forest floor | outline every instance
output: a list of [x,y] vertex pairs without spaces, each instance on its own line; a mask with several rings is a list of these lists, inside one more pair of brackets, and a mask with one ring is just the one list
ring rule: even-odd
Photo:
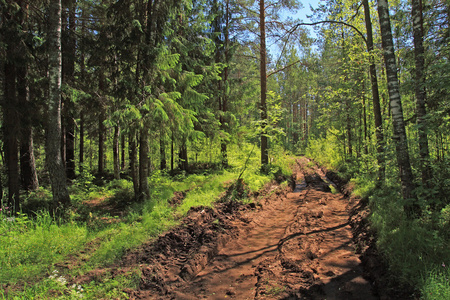
[[[378,299],[361,265],[360,254],[363,243],[355,243],[365,232],[358,232],[359,225],[354,222],[361,222],[363,210],[356,214],[359,202],[329,188],[332,184],[317,166],[306,158],[299,158],[295,167],[292,186],[271,184],[257,195],[253,195],[254,201],[246,204],[236,201],[221,201],[214,208],[202,207],[192,208],[180,226],[162,235],[157,239],[130,252],[116,265],[107,269],[93,271],[75,279],[75,283],[86,283],[107,273],[112,276],[126,273],[138,267],[141,275],[139,289],[124,291],[133,299],[305,299]],[[174,206],[182,199],[173,199]]]

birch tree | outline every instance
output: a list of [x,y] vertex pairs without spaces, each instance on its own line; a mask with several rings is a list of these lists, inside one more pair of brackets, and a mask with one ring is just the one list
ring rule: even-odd
[[49,62],[49,90],[46,146],[46,162],[50,177],[54,204],[56,209],[59,205],[67,206],[70,202],[70,197],[67,188],[65,169],[61,154],[61,97],[62,62],[61,45],[61,0],[51,0],[49,8],[48,56]]
[[393,139],[395,144],[397,161],[400,174],[402,195],[405,200],[408,200],[405,205],[405,209],[410,216],[417,212],[414,201],[414,179],[411,167],[404,119],[403,114],[397,69],[389,12],[388,0],[378,0],[378,10],[381,34],[382,38],[382,45],[387,77],[388,89],[393,126]]

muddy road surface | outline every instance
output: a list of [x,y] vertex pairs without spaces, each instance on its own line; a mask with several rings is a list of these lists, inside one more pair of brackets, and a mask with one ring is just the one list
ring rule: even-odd
[[270,186],[258,196],[254,204],[221,203],[214,209],[200,207],[192,210],[180,227],[160,237],[157,241],[129,254],[122,263],[126,265],[138,264],[143,271],[139,290],[127,291],[131,299],[326,299],[377,299],[370,285],[363,277],[363,271],[352,241],[352,231],[349,224],[349,201],[340,194],[331,192],[330,185],[321,170],[305,158],[299,158],[294,173],[295,187]]

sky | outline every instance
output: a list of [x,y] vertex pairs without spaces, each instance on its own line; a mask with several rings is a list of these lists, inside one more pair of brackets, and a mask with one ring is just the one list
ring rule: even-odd
[[[282,19],[289,17],[293,19],[299,19],[303,22],[307,23],[308,22],[313,22],[306,16],[312,14],[310,7],[317,8],[319,4],[320,0],[301,0],[302,5],[303,3],[303,8],[299,9],[296,14],[292,14],[292,12],[287,13],[286,15],[282,15]],[[276,45],[270,44],[269,42],[269,52],[274,55],[278,57],[279,51]],[[312,26],[306,26],[309,31],[311,36],[313,37],[317,37]]]

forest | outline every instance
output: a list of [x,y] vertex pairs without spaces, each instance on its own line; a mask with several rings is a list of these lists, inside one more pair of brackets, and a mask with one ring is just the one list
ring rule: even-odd
[[[133,299],[134,291],[142,287],[145,269],[137,265],[112,273],[94,271],[124,264],[124,256],[183,223],[197,207],[212,207],[226,200],[248,206],[272,184],[289,187],[296,159],[307,157],[312,165],[331,172],[346,186],[341,190],[360,201],[369,212],[364,220],[371,245],[386,269],[383,275],[386,290],[395,290],[410,299],[450,299],[450,46],[450,0],[322,0],[311,6],[307,21],[297,16],[310,3],[290,0],[0,0],[0,296],[5,299]],[[288,291],[274,288],[271,300]]]

